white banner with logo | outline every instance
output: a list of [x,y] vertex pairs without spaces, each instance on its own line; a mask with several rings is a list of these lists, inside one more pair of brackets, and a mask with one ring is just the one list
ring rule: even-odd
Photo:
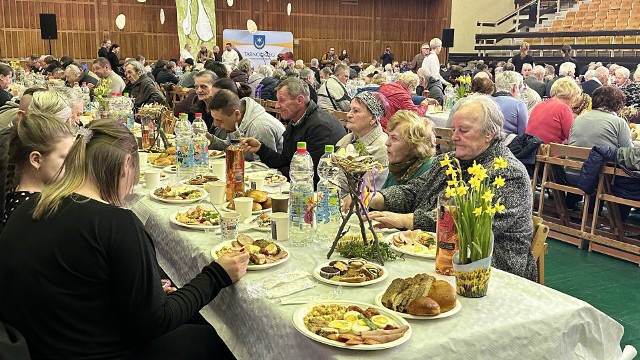
[[223,45],[230,43],[238,49],[244,58],[248,58],[252,60],[256,68],[261,65],[265,64],[269,64],[270,60],[276,59],[281,53],[284,59],[293,59],[293,34],[289,32],[263,31],[258,31],[253,34],[246,30],[225,29],[223,32]]

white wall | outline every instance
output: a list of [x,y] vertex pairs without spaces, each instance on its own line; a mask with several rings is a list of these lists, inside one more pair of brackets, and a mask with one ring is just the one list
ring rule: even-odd
[[451,21],[451,28],[455,29],[454,40],[454,47],[450,48],[448,52],[457,53],[468,53],[475,52],[474,48],[475,44],[475,35],[481,33],[485,33],[506,32],[513,24],[512,19],[495,28],[487,27],[480,28],[476,26],[477,21],[490,22],[495,22],[514,10],[515,6],[513,0],[452,0]]

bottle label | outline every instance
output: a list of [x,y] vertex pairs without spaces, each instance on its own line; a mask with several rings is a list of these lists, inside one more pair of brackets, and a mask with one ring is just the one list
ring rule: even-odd
[[315,201],[313,192],[299,192],[297,193],[291,193],[290,200],[290,220],[295,226],[299,226],[305,224],[313,226],[315,218],[314,209],[315,211]]
[[317,214],[317,220],[318,224],[326,224],[332,221],[332,220],[339,210],[338,208],[339,206],[338,191],[333,187],[329,187],[325,184],[321,183],[318,185]]

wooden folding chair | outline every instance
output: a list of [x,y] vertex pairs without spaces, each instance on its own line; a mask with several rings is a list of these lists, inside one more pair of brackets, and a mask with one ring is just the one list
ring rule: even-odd
[[[626,236],[625,231],[640,232],[640,227],[623,222],[618,204],[640,208],[640,201],[623,198],[615,195],[612,191],[612,184],[614,177],[619,178],[619,177],[628,178],[629,176],[622,170],[612,165],[606,164],[602,170],[596,194],[595,209],[589,236],[589,251],[594,251],[607,254],[625,260],[640,264],[640,240]],[[597,228],[598,221],[606,222],[600,214],[600,204],[603,200],[606,203],[609,216],[609,220],[610,232],[602,231]]]
[[338,111],[333,110],[333,111],[330,112],[340,123],[343,127],[346,127],[346,121],[348,112]]
[[454,147],[451,139],[453,135],[453,129],[449,128],[439,127],[434,127],[434,132],[436,136],[436,150],[437,154],[439,154],[451,151]]
[[533,216],[534,232],[533,239],[531,245],[531,251],[535,260],[536,260],[538,271],[538,283],[544,286],[544,260],[545,256],[548,252],[548,245],[546,242],[549,232],[549,227],[543,223],[543,219],[537,216]]
[[[566,184],[558,177],[563,167],[580,170],[584,161],[589,155],[590,149],[559,144],[551,143],[548,147],[547,153],[539,158],[544,165],[538,207],[538,215],[548,222],[548,225],[552,232],[552,237],[575,245],[579,248],[583,248],[583,241],[587,235],[586,227],[589,214],[590,197],[577,187]],[[565,193],[572,193],[582,197],[584,204],[582,212],[568,210]],[[545,204],[545,192],[548,188],[552,191],[553,199],[553,206],[549,203]],[[580,222],[576,223],[572,218],[581,218]]]
[[280,110],[276,108],[276,101],[270,100],[263,100],[262,103],[266,111],[275,117],[282,122],[283,122],[281,118],[280,111]]

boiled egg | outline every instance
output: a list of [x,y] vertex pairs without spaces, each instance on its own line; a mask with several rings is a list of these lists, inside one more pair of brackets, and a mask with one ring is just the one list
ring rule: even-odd
[[347,311],[344,316],[343,319],[348,322],[350,323],[354,323],[357,321],[358,321],[360,313],[356,311]]
[[341,333],[348,333],[352,328],[352,324],[344,320],[334,320],[328,323],[328,327],[330,327],[336,329]]
[[258,246],[254,245],[245,245],[245,251],[247,251],[249,253],[255,253],[260,251],[262,249]]
[[364,320],[360,319],[354,323],[353,324],[351,329],[354,334],[359,335],[363,332],[366,331],[374,330],[369,327]]
[[370,320],[379,328],[384,328],[388,323],[389,325],[389,320],[386,316],[382,315],[374,315],[376,316],[372,316]]

